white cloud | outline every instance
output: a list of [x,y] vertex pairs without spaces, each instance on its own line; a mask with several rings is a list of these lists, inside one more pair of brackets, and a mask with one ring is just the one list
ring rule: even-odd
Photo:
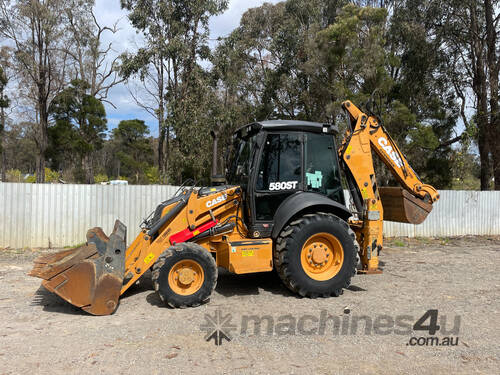
[[241,17],[245,11],[251,8],[257,7],[265,3],[272,3],[274,4],[279,2],[279,0],[270,0],[266,1],[260,0],[231,0],[228,9],[221,15],[213,17],[210,22],[210,30],[211,38],[215,38],[228,35],[232,30],[236,28],[239,24]]

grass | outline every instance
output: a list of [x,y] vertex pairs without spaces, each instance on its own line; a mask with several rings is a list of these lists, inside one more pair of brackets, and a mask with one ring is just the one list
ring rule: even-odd
[[450,241],[450,238],[448,237],[440,237],[439,240],[440,244],[443,245],[448,245]]
[[393,244],[394,244],[394,246],[402,247],[406,247],[407,246],[406,242],[403,241],[398,239],[399,240],[395,240]]
[[86,242],[81,242],[83,243],[80,243],[76,245],[71,245],[65,246],[62,248],[66,249],[70,249],[75,248],[82,246],[86,244]]

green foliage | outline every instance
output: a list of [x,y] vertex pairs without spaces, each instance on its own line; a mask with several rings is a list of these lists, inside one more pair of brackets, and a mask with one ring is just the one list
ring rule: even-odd
[[[240,124],[267,118],[285,118],[332,122],[342,126],[341,102],[348,99],[362,106],[376,89],[380,96],[379,104],[384,124],[418,173],[436,183],[438,188],[445,188],[451,185],[452,156],[454,151],[450,146],[440,146],[451,138],[456,124],[458,111],[451,81],[446,72],[446,54],[440,46],[440,40],[428,36],[441,13],[435,3],[425,8],[418,2],[406,1],[394,8],[389,18],[387,9],[367,6],[357,6],[363,2],[289,0],[274,5],[268,4],[248,10],[242,17],[239,27],[217,46],[212,56],[212,69],[213,89],[221,104],[211,106],[210,111],[225,124],[223,133],[229,133]],[[377,164],[377,176],[382,184],[395,183],[387,168]],[[223,138],[227,148],[230,138]]]
[[93,183],[92,168],[92,157],[102,146],[105,138],[107,127],[106,113],[102,102],[93,96],[88,94],[89,84],[81,80],[72,80],[70,86],[61,92],[53,101],[50,107],[52,117],[56,124],[48,129],[50,144],[48,154],[52,160],[52,164],[56,167],[64,166],[67,161],[76,158],[81,164],[85,175],[84,182]]
[[26,183],[36,183],[36,174],[34,175],[29,175],[25,180]]
[[[208,27],[210,17],[221,13],[227,8],[228,0],[176,0],[167,2],[156,0],[146,2],[139,0],[121,0],[121,7],[130,11],[128,17],[133,26],[144,34],[145,45],[133,55],[127,54],[122,55],[121,75],[127,78],[134,76],[139,78],[145,86],[145,95],[152,95],[156,104],[148,107],[149,112],[154,114],[158,121],[158,165],[163,181],[165,172],[177,179],[181,178],[182,172],[178,175],[175,167],[168,165],[181,163],[187,169],[192,166],[189,154],[185,152],[186,148],[193,149],[197,146],[192,137],[193,132],[185,131],[186,124],[200,132],[205,130],[202,125],[213,123],[207,113],[211,107],[201,107],[196,101],[203,98],[199,96],[200,89],[207,85],[206,75],[198,62],[210,58],[210,49],[208,45],[209,32]],[[186,176],[197,178],[205,172],[196,167]],[[172,158],[171,154],[177,151],[181,159]],[[199,155],[205,162],[209,155]],[[207,139],[203,137],[202,142],[206,143]]]
[[395,239],[397,240],[393,240],[395,241],[393,242],[395,246],[400,247],[405,247],[407,246],[406,242],[402,241],[403,240]]
[[[47,167],[45,169],[45,182],[50,183],[55,183],[59,182],[60,175],[59,172],[53,170]],[[36,177],[36,173],[33,175],[28,176],[25,180],[25,182],[29,183],[33,183],[37,182]]]
[[113,129],[113,140],[116,150],[116,156],[120,163],[120,171],[127,176],[130,176],[135,183],[144,183],[148,180],[145,176],[145,171],[149,166],[153,159],[151,143],[147,136],[149,133],[149,129],[142,120],[133,119],[135,120],[121,120],[117,128]]
[[58,172],[54,171],[49,168],[46,167],[45,170],[45,180],[50,183],[53,182],[58,182],[60,175]]
[[6,175],[7,181],[12,182],[23,182],[22,179],[22,174],[20,170],[18,169],[9,169],[8,171],[7,169]]
[[[138,120],[124,120],[106,137],[106,115],[102,103],[90,94],[88,82],[74,80],[55,97],[50,108],[49,145],[47,160],[53,170],[61,170],[75,181],[93,183],[115,175],[134,183],[180,183],[187,178],[195,178],[199,184],[208,184],[210,175],[212,140],[208,133],[215,130],[219,139],[220,159],[230,145],[231,135],[236,128],[252,121],[277,118],[332,122],[342,128],[344,124],[340,103],[348,98],[362,108],[374,91],[383,123],[422,180],[440,189],[452,187],[468,188],[476,185],[479,162],[475,156],[480,116],[465,122],[466,130],[460,138],[455,134],[458,118],[464,117],[456,85],[470,85],[465,64],[470,49],[463,49],[464,43],[450,47],[449,38],[459,39],[469,32],[453,12],[481,8],[481,4],[453,2],[444,7],[442,2],[405,0],[385,7],[368,6],[388,3],[338,0],[289,0],[248,9],[243,15],[239,25],[210,50],[208,26],[210,17],[222,13],[228,6],[227,0],[160,1],[120,0],[133,26],[144,35],[144,42],[134,54],[121,54],[120,74],[127,79],[136,77],[146,88],[137,98],[158,121],[158,138],[151,137],[145,123]],[[19,165],[8,165],[31,173],[34,169],[30,149],[35,149],[37,133],[28,133],[13,127],[5,136],[7,154],[19,159]],[[376,162],[377,177],[381,185],[396,183],[386,167]]]
[[100,184],[100,183],[109,181],[108,176],[105,174],[99,173],[94,176],[94,181],[96,184]]
[[154,166],[150,166],[145,169],[145,176],[147,180],[150,184],[158,184],[160,181],[160,176],[159,172],[158,167]]

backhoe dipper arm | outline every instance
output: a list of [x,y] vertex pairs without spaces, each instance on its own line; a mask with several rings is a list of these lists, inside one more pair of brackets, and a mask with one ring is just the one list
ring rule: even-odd
[[[439,195],[436,189],[429,185],[423,183],[414,171],[398,147],[380,122],[373,116],[367,116],[350,101],[345,101],[342,105],[349,115],[353,126],[352,133],[350,133],[345,141],[345,154],[349,156],[349,152],[353,147],[360,146],[364,154],[368,152],[367,147],[369,142],[371,147],[388,168],[404,189],[405,189],[416,197],[432,204],[439,199]],[[354,141],[359,137],[359,142]]]
[[[368,116],[359,109],[350,101],[345,101],[342,105],[344,110],[350,115],[351,129],[347,131],[339,151],[339,156],[343,163],[354,200],[356,206],[359,212],[359,220],[351,220],[351,226],[355,232],[361,248],[360,253],[363,269],[357,272],[372,273],[380,273],[378,266],[378,253],[382,248],[383,238],[382,231],[384,218],[395,221],[419,223],[423,221],[432,208],[432,204],[439,199],[439,194],[432,186],[424,184],[413,170],[395,143],[375,116]],[[393,194],[392,200],[380,199],[383,191],[377,187],[371,150],[374,151],[399,182],[405,191],[398,188],[383,188]],[[407,207],[414,207],[409,213],[404,211]],[[383,200],[387,212],[384,216]]]

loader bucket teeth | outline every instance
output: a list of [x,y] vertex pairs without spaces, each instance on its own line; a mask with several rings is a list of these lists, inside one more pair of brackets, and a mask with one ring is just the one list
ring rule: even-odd
[[77,248],[39,257],[34,261],[35,264],[29,275],[44,279],[42,285],[50,291],[55,293],[72,304],[94,315],[109,315],[116,310],[124,276],[126,243],[126,226],[116,219],[113,232],[108,238],[100,228],[92,228],[87,233],[87,244]]
[[431,204],[413,196],[413,195],[399,187],[380,187],[379,190],[381,200],[384,211],[383,220],[414,224],[421,224],[432,210],[433,206]]

